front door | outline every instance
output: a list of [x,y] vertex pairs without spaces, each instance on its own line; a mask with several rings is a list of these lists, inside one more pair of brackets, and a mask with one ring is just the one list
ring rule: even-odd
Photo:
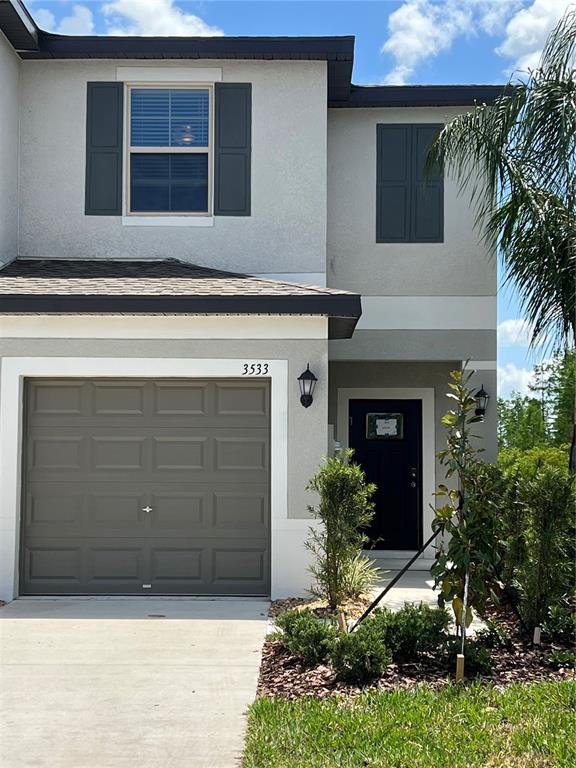
[[368,481],[376,484],[377,490],[374,496],[375,512],[372,524],[367,531],[370,541],[369,548],[384,550],[418,550],[422,542],[422,503],[421,484],[422,422],[422,404],[420,400],[403,400],[361,399],[349,401],[349,446],[354,449],[355,459],[364,469]]

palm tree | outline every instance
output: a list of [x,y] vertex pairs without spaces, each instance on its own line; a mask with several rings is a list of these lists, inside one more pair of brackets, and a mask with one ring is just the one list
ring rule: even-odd
[[[428,166],[448,167],[459,182],[461,191],[468,190],[476,209],[476,221],[486,239],[497,248],[503,260],[507,282],[516,286],[524,315],[532,329],[532,346],[544,342],[556,348],[573,348],[576,341],[576,301],[575,278],[576,256],[576,7],[571,7],[549,36],[537,68],[522,77],[512,79],[493,105],[476,105],[473,111],[459,116],[445,126],[429,153]],[[570,456],[570,467],[576,470],[576,428]]]

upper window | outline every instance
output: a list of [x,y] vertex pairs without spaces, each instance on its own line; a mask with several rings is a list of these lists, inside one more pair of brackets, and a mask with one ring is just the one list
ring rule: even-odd
[[173,214],[210,214],[211,151],[211,88],[172,87],[168,88],[149,87],[134,87],[129,89],[129,183],[128,210],[132,213]]
[[429,148],[443,126],[436,124],[377,124],[376,243],[409,243],[444,242],[444,193],[442,176],[439,171],[426,172],[426,161]]

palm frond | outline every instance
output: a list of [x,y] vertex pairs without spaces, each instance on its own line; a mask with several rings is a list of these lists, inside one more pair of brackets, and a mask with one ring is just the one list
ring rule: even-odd
[[511,82],[493,105],[478,105],[469,113],[461,115],[446,125],[428,154],[428,169],[437,164],[456,179],[461,193],[468,192],[476,213],[476,224],[489,244],[498,246],[504,261],[507,281],[514,284],[519,291],[522,309],[534,330],[533,344],[547,337],[554,345],[575,344],[576,337],[576,6],[566,13],[548,39],[538,66],[525,80],[517,79]]

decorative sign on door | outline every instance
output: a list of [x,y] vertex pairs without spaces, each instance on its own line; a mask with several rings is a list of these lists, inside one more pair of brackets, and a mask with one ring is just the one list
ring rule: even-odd
[[401,440],[404,436],[404,418],[402,413],[366,413],[366,438],[372,440]]

